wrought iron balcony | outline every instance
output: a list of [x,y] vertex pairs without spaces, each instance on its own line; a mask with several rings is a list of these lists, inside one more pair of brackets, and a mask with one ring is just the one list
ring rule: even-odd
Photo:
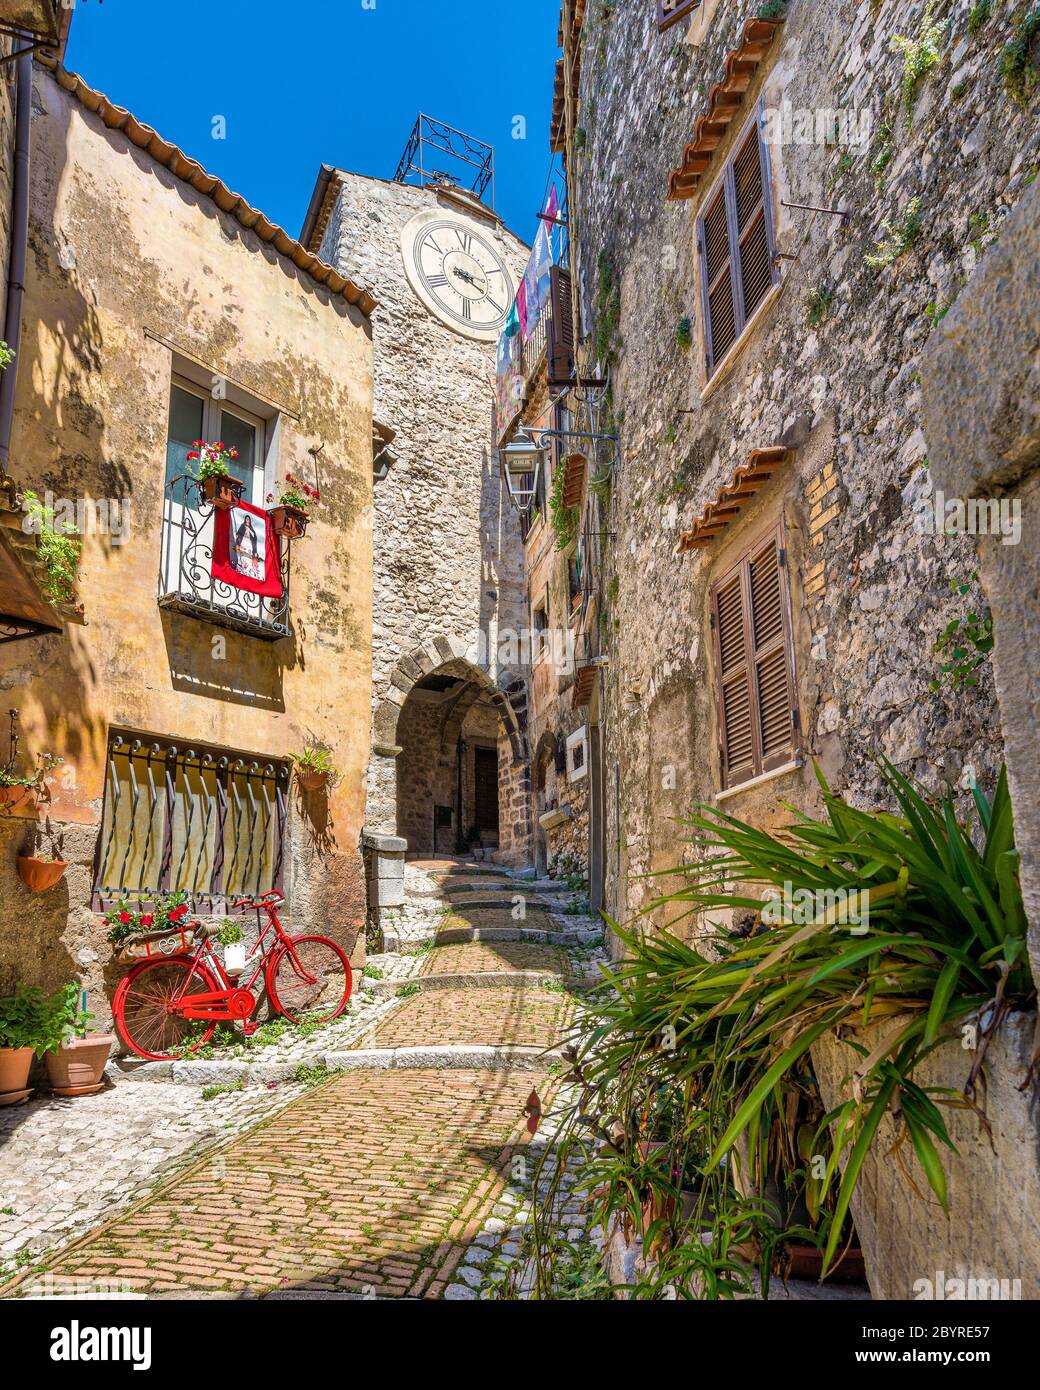
[[289,636],[289,614],[290,544],[271,535],[270,542],[279,546],[278,564],[283,591],[279,597],[263,597],[214,576],[213,568],[216,508],[204,498],[195,479],[185,474],[168,483],[164,502],[158,594],[159,608],[176,611],[271,642]]
[[570,271],[555,264],[550,270],[550,291],[538,321],[522,348],[522,372],[525,399],[531,396],[536,378],[544,363],[549,386],[568,385],[574,380],[574,350]]

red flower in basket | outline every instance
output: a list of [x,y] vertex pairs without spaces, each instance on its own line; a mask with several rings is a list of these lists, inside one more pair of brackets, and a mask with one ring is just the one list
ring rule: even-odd
[[140,923],[142,928],[148,929],[152,927],[154,922],[154,916],[150,914],[142,915]]
[[130,924],[133,920],[133,916],[130,912],[123,910],[119,915],[119,922],[124,925]]
[[175,923],[179,921],[188,914],[188,909],[187,905],[181,905],[171,911],[169,915],[171,923]]

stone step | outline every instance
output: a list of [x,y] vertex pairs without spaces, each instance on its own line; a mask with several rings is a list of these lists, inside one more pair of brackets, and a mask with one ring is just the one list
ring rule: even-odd
[[403,990],[408,990],[410,995],[435,991],[472,989],[491,990],[527,989],[542,990],[554,987],[577,991],[591,988],[600,982],[602,976],[589,972],[575,973],[565,972],[504,970],[499,972],[480,971],[422,975],[404,982],[390,980],[370,982],[366,991],[376,998],[391,998],[399,996]]
[[323,1066],[330,1070],[444,1069],[543,1072],[562,1056],[559,1049],[517,1045],[435,1045],[380,1048],[365,1047],[342,1052],[320,1051],[290,1062],[208,1061],[162,1061],[142,1063],[132,1071],[132,1079],[138,1083],[156,1082],[188,1085],[200,1087],[234,1085],[241,1081],[248,1085],[290,1082],[300,1066]]
[[[437,946],[476,941],[498,942],[511,941],[557,944],[565,947],[599,945],[603,940],[602,926],[591,923],[560,929],[554,927],[519,927],[515,925],[496,927],[460,927],[432,932],[425,938],[400,936],[391,928],[383,927],[384,950],[387,954],[414,951],[425,948],[431,939]],[[576,919],[577,922],[588,922],[590,919]]]
[[447,903],[454,915],[465,915],[470,910],[487,908],[503,910],[509,912],[521,902],[525,905],[525,911],[548,912],[555,910],[555,905],[533,894],[511,888],[505,892],[495,895],[491,893],[467,892],[452,896]]

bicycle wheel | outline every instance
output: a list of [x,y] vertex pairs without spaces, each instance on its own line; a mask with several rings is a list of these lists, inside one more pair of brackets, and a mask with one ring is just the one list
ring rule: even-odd
[[184,1018],[170,1011],[170,1002],[179,995],[212,992],[222,988],[207,968],[191,959],[177,957],[145,961],[134,967],[118,988],[113,1004],[113,1017],[121,1038],[137,1055],[153,1060],[168,1060],[195,1051],[210,1040],[217,1024],[211,1023],[195,1036],[200,1022]]
[[346,1008],[352,989],[352,972],[348,957],[334,942],[322,937],[297,936],[288,940],[272,958],[267,970],[267,990],[275,1010],[295,1022],[303,1021],[327,1022],[340,1016]]

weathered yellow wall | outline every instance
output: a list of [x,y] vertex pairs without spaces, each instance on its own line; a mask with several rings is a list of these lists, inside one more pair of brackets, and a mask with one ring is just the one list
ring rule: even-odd
[[[52,779],[52,802],[41,810],[42,843],[73,861],[64,881],[44,896],[31,895],[15,875],[15,856],[30,839],[30,822],[0,818],[0,988],[11,974],[49,986],[83,974],[99,1016],[120,974],[89,904],[110,725],[280,758],[315,740],[329,745],[343,777],[327,800],[291,795],[286,876],[294,924],[329,931],[363,952],[364,888],[360,850],[371,694],[372,345],[369,322],[68,97],[48,74],[37,70],[28,287],[11,470],[19,485],[66,498],[128,498],[133,513],[130,540],[118,547],[105,534],[85,538],[79,584],[86,622],[63,634],[0,647],[0,707],[20,709],[26,755],[47,749],[64,757],[75,778]],[[281,407],[279,468],[314,478],[308,448],[321,445],[322,502],[306,539],[292,546],[291,638],[271,644],[156,608],[171,366],[171,346],[252,394]],[[215,659],[214,638],[226,638],[226,660]]]

